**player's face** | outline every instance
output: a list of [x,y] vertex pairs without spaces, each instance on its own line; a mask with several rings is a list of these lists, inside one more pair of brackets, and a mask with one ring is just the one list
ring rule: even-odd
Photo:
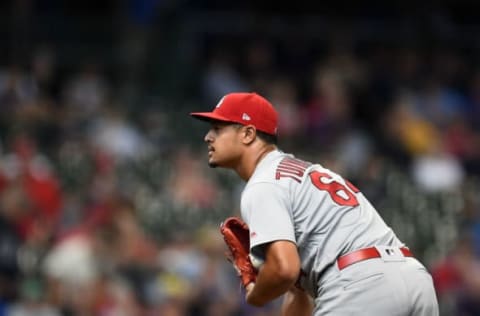
[[241,153],[241,149],[240,132],[241,126],[235,124],[220,122],[212,122],[211,127],[204,139],[208,146],[208,162],[210,167],[234,167]]

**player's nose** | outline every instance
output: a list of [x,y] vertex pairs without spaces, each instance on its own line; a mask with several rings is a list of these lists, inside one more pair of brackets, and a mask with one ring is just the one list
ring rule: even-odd
[[204,138],[204,140],[207,144],[208,143],[212,141],[212,134],[210,129],[206,134]]

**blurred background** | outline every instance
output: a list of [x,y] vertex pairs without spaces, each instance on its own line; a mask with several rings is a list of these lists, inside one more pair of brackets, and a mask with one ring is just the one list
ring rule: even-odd
[[218,232],[219,223],[227,216],[237,215],[242,182],[230,171],[208,169],[203,137],[209,127],[188,117],[189,111],[209,111],[225,93],[236,91],[255,91],[267,97],[280,111],[280,148],[341,173],[364,192],[387,222],[432,273],[443,315],[480,315],[480,25],[479,6],[475,1],[405,2],[390,5],[295,2],[280,9],[274,2],[248,1],[225,3],[213,0],[139,0],[107,1],[15,0],[0,3],[0,316],[99,315],[103,316],[202,315],[278,315],[279,300],[259,309],[247,307],[235,272],[224,257],[224,246]]

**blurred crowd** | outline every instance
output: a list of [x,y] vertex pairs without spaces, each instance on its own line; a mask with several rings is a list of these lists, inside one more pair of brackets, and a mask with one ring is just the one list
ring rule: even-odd
[[[81,60],[74,69],[60,71],[55,46],[41,44],[33,49],[27,62],[0,62],[0,316],[109,315],[216,316],[234,315],[277,316],[280,300],[260,309],[246,306],[239,280],[224,254],[225,248],[217,227],[226,216],[238,215],[238,201],[243,183],[228,171],[208,169],[202,140],[207,128],[188,118],[190,110],[210,110],[224,94],[234,91],[256,91],[270,100],[280,112],[280,148],[340,172],[364,192],[395,231],[432,272],[443,315],[480,315],[480,180],[480,65],[473,55],[443,44],[433,48],[416,43],[392,46],[372,42],[359,49],[352,37],[343,33],[323,43],[288,36],[276,38],[232,34],[227,38],[210,33],[188,58],[195,76],[183,78],[195,92],[171,91],[178,98],[141,98],[124,100],[124,89],[138,85],[139,72],[120,87],[100,60]],[[131,71],[132,63],[120,71]]]
[[43,46],[33,54],[32,63],[27,66],[9,65],[0,70],[0,128],[2,137],[0,167],[0,315],[127,315],[272,315],[278,304],[254,311],[244,303],[239,280],[224,254],[226,249],[218,230],[221,220],[235,212],[237,184],[231,175],[209,173],[204,160],[193,148],[178,141],[168,128],[185,122],[172,122],[160,105],[155,108],[145,107],[132,117],[119,102],[111,83],[95,64],[86,63],[64,80],[55,80],[55,52]]

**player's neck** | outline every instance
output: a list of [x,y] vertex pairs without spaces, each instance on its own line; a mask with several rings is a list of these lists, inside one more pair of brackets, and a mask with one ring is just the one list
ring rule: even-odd
[[248,181],[253,174],[257,166],[260,162],[266,155],[272,151],[277,149],[276,145],[270,144],[262,144],[262,146],[254,147],[249,149],[249,151],[245,153],[243,160],[236,169],[237,174],[245,181]]

